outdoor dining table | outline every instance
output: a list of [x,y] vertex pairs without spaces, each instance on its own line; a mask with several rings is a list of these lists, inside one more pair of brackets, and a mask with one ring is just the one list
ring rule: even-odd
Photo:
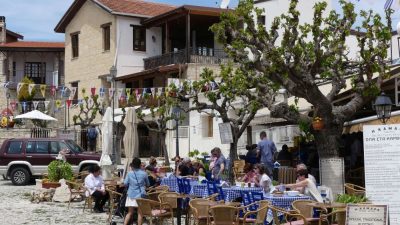
[[[172,176],[166,177],[161,179],[161,185],[165,185],[169,187],[169,191],[175,192],[179,192],[178,184],[176,176],[170,175]],[[191,186],[192,186],[199,183],[198,182],[197,180],[190,179],[190,182]]]
[[[222,188],[224,195],[223,197],[225,202],[231,202],[240,197],[241,197],[241,193],[242,191],[251,192],[261,192],[263,188],[257,187],[240,187],[233,186],[229,187],[224,187]],[[190,194],[196,196],[202,197],[204,198],[209,196],[206,184],[196,184],[192,185]]]
[[292,202],[298,200],[310,200],[311,198],[310,196],[304,195],[293,196],[283,195],[277,195],[279,196],[273,195],[272,194],[268,196],[263,197],[265,198],[263,199],[270,201],[273,206],[276,206],[287,210],[291,210],[292,208]]

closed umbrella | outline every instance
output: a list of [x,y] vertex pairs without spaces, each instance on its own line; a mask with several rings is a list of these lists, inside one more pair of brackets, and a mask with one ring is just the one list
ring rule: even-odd
[[[125,133],[123,138],[124,144],[125,154],[127,158],[127,161],[125,167],[125,171],[127,171],[129,163],[131,162],[134,157],[138,157],[139,155],[138,138],[137,131],[136,116],[136,112],[134,108],[131,107],[127,109],[127,112],[124,120],[123,123],[125,127]],[[126,172],[123,173],[126,175]]]
[[102,153],[100,161],[100,165],[102,168],[103,173],[102,174],[104,179],[108,179],[112,177],[111,171],[112,169],[112,162],[110,156],[112,152],[112,147],[113,129],[112,108],[108,107],[102,119],[102,125],[101,129],[102,137]]

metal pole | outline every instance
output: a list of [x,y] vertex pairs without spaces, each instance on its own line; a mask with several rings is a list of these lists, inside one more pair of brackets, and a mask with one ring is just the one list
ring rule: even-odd
[[66,130],[66,116],[67,112],[66,101],[64,104],[64,130]]
[[112,160],[115,164],[115,137],[114,122],[115,104],[115,79],[116,78],[112,77],[113,94],[112,99]]
[[178,120],[176,120],[176,156],[179,156],[179,141],[178,126]]
[[[9,101],[9,93],[6,94],[7,101],[7,105],[6,110],[7,108],[7,115],[8,113]],[[7,131],[9,128],[9,124],[8,126],[9,122],[9,116],[8,114],[7,122]]]

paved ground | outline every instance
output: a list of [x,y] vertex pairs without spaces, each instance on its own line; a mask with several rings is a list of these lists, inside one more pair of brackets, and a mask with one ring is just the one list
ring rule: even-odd
[[12,185],[11,181],[0,179],[0,225],[19,225],[23,224],[34,225],[67,225],[74,224],[72,225],[106,224],[108,214],[104,213],[99,214],[88,211],[83,212],[83,202],[79,202],[71,203],[70,209],[68,209],[68,203],[44,202],[38,203],[38,204],[30,202],[30,193],[35,189],[35,185],[21,186],[16,186]]

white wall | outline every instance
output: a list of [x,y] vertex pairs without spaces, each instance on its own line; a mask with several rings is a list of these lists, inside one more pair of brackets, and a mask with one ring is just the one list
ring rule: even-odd
[[[117,52],[118,56],[117,61],[117,66],[118,76],[126,75],[142,71],[144,66],[143,59],[146,58],[157,55],[161,55],[162,51],[162,31],[160,27],[154,27],[146,30],[146,52],[138,51],[133,51],[133,29],[130,25],[140,25],[140,19],[118,16],[117,19],[117,43],[119,40],[119,44]],[[152,36],[156,37],[154,42]]]

